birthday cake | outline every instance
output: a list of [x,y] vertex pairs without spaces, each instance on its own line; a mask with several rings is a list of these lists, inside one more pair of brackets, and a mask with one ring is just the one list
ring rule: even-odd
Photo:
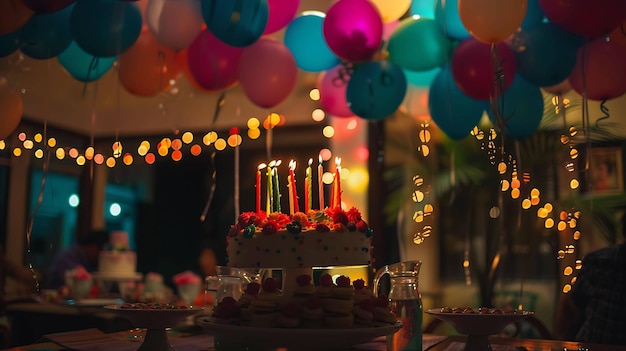
[[109,242],[103,250],[99,253],[98,266],[98,272],[100,275],[107,276],[124,277],[136,275],[136,253],[131,251],[127,232],[121,231],[112,231],[109,236]]
[[229,232],[227,246],[228,266],[242,268],[284,268],[365,265],[369,264],[371,259],[371,241],[372,231],[362,218],[359,210],[355,208],[345,211],[339,207],[322,210],[310,210],[306,213],[298,212],[291,215],[281,213],[249,212],[242,213]]

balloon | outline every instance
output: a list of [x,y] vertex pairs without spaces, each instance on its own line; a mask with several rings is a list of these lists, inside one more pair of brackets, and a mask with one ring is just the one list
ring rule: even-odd
[[576,62],[576,54],[578,49],[582,43],[582,38],[567,31],[551,23],[540,23],[540,24],[515,34],[513,42],[517,43],[519,48],[516,52],[517,72],[521,75],[529,82],[537,86],[551,86],[563,81],[569,76]]
[[391,22],[400,18],[406,13],[411,5],[412,1],[410,0],[397,0],[393,1],[387,0],[370,0],[375,6],[378,10],[382,19],[383,23]]
[[325,14],[317,11],[306,11],[300,16],[293,20],[287,27],[284,37],[284,43],[291,51],[295,58],[298,67],[306,71],[317,72],[329,69],[337,65],[340,61],[338,57],[329,49],[323,36],[322,29]]
[[487,100],[499,88],[495,84],[495,80],[496,74],[503,74],[503,80],[501,90],[505,90],[512,84],[516,71],[516,61],[515,56],[509,46],[502,42],[495,44],[498,60],[502,66],[501,68],[502,72],[496,72],[493,55],[492,46],[481,42],[471,36],[460,43],[455,49],[452,55],[451,66],[453,77],[460,89],[468,96],[480,100]]
[[297,81],[297,66],[294,58],[288,48],[281,43],[268,37],[259,39],[256,43],[244,49],[240,58],[237,75],[240,84],[246,96],[254,103],[258,106],[266,108],[274,107],[288,97],[295,86]]
[[568,79],[565,79],[565,80],[557,84],[550,86],[546,87],[542,87],[542,89],[548,93],[550,93],[556,95],[562,95],[572,90],[572,87]]
[[271,34],[281,29],[290,23],[294,18],[297,12],[301,0],[267,0],[269,10],[269,14],[267,24],[263,34]]
[[620,25],[615,28],[609,35],[609,40],[614,41],[618,43],[623,46],[626,46],[626,21]]
[[379,13],[375,6],[367,0],[339,0],[330,6],[323,23],[323,35],[329,47],[337,56],[351,62],[356,62],[369,60],[379,48],[382,40],[383,24]]
[[626,62],[626,48],[613,41],[607,42],[602,38],[598,38],[586,44],[578,50],[577,61],[569,80],[574,90],[581,94],[585,93],[588,99],[601,101],[615,98],[620,96],[626,92],[626,67],[623,62]]
[[389,53],[389,59],[393,62],[406,69],[416,71],[423,71],[435,68],[447,62],[452,49],[452,42],[440,31],[436,22],[432,19],[421,18],[414,16],[402,20],[400,24],[390,37],[387,49]]
[[179,71],[176,62],[176,53],[172,50],[168,49],[159,43],[150,31],[143,31],[133,46],[123,53],[119,58],[119,80],[127,91],[134,95],[146,97],[154,96],[170,87],[170,81],[177,78]]
[[97,57],[85,52],[73,40],[68,47],[56,57],[61,65],[76,80],[84,82],[89,82],[97,80],[109,71],[116,59],[115,57],[106,58],[102,57]]
[[528,0],[458,0],[458,6],[459,16],[463,24],[470,34],[479,40],[486,43],[494,43],[502,41],[515,32],[520,26],[525,18],[528,5]]
[[415,87],[429,87],[431,84],[434,78],[438,75],[442,68],[438,67],[427,71],[417,72],[408,70],[404,70],[405,75],[407,79],[408,84]]
[[427,18],[434,19],[435,17],[435,0],[412,0],[410,8],[410,15],[418,15],[423,18]]
[[202,86],[198,83],[193,75],[190,70],[188,60],[188,49],[186,49],[181,51],[177,52],[176,57],[177,66],[178,66],[189,83],[194,89],[206,93],[212,93],[216,91],[212,89],[207,89]]
[[346,90],[346,100],[351,111],[356,115],[363,118],[371,120],[378,120],[383,119],[395,112],[402,102],[406,93],[407,83],[404,73],[401,67],[389,61],[375,61],[362,64],[355,69],[348,83]]
[[225,44],[217,38],[207,29],[204,29],[191,45],[187,51],[187,62],[190,72],[194,79],[203,89],[212,90],[217,90],[229,88],[237,82],[237,68],[244,48],[230,46]]
[[539,4],[539,0],[528,0],[528,5],[525,17],[520,27],[523,29],[530,28],[542,22],[544,18],[544,15]]
[[23,105],[21,93],[16,89],[10,87],[9,82],[4,78],[0,78],[0,140],[8,137],[18,126],[22,117],[23,111]]
[[51,13],[56,12],[63,9],[77,1],[75,0],[23,0],[24,4],[34,11],[40,13]]
[[344,65],[340,64],[322,73],[319,78],[317,86],[320,92],[320,104],[325,111],[329,114],[338,117],[350,117],[355,115],[350,109],[346,100],[346,90],[350,77],[348,70]]
[[29,8],[20,0],[2,0],[0,3],[0,35],[10,33],[16,31],[22,27],[34,14],[33,10]]
[[249,0],[243,1],[221,0],[205,0],[201,2],[202,16],[210,31],[218,38],[228,45],[240,47],[249,46],[260,38],[264,31],[268,22],[269,8],[267,0]]
[[458,40],[462,40],[470,36],[470,34],[461,21],[458,11],[458,0],[435,0],[435,19],[441,30],[447,37]]
[[437,75],[430,86],[428,104],[431,117],[440,129],[448,136],[453,139],[458,140],[467,137],[471,129],[479,123],[485,109],[489,105],[484,101],[476,100],[464,94],[458,87],[454,81],[450,66],[445,66]]
[[8,56],[17,50],[22,44],[21,31],[17,31],[0,35],[0,58],[3,57]]
[[148,27],[157,40],[166,48],[177,51],[187,48],[194,40],[200,32],[204,23],[201,13],[201,6],[199,1],[195,0],[150,0],[147,5],[145,17]]
[[400,23],[400,21],[398,20],[394,20],[394,21],[383,23],[383,33],[382,40],[384,41],[388,41],[393,32],[394,32]]
[[488,114],[492,122],[499,128],[503,122],[505,128],[505,133],[510,136],[516,139],[523,139],[532,135],[540,124],[544,111],[544,103],[543,96],[539,88],[531,84],[518,75],[509,89],[504,93],[502,98],[497,100],[498,113],[501,118],[497,118],[495,113],[491,108],[487,109]]
[[552,22],[573,33],[587,37],[592,38],[607,34],[611,31],[626,19],[626,1],[620,0],[597,0],[593,1],[581,0],[539,0],[539,4],[546,17]]
[[74,6],[70,6],[53,13],[43,13],[32,16],[22,29],[22,38],[23,44],[20,49],[26,55],[35,59],[47,59],[55,57],[66,49],[72,40],[70,25],[70,18]]
[[75,41],[84,51],[95,56],[104,57],[118,56],[132,46],[138,38],[142,28],[142,18],[138,7],[135,3],[119,1],[103,0],[91,0],[87,1],[77,1],[71,16],[71,30]]

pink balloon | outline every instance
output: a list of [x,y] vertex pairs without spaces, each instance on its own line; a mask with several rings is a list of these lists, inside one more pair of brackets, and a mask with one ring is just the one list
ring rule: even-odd
[[261,107],[267,108],[276,106],[289,96],[296,84],[297,80],[297,67],[295,59],[289,49],[282,43],[269,37],[262,37],[251,45],[244,48],[239,62],[239,66],[237,72],[239,83],[247,97],[255,104]]
[[340,64],[328,70],[320,75],[318,82],[318,88],[320,92],[320,99],[319,101],[323,109],[329,114],[338,117],[347,117],[354,116],[347,103],[346,96],[346,90],[350,77],[344,66]]
[[339,0],[330,7],[323,22],[323,33],[328,46],[337,56],[351,62],[356,62],[369,60],[380,47],[383,33],[383,23],[380,14],[375,6],[367,0]]
[[188,67],[194,79],[201,87],[211,90],[216,90],[228,88],[237,82],[237,71],[241,56],[243,52],[243,48],[233,47],[224,43],[217,38],[207,29],[201,32],[190,46],[187,52]]
[[200,32],[204,23],[202,15],[200,2],[196,0],[149,0],[147,6],[145,16],[146,21],[150,30],[157,40],[164,46],[170,49],[178,51],[186,48],[191,44]]
[[[482,43],[473,37],[469,37],[464,40],[454,49],[451,61],[451,65],[453,77],[460,90],[468,96],[478,100],[488,100],[492,94],[496,91],[496,68],[492,50],[491,44]],[[513,52],[507,44],[501,42],[496,44],[497,59],[502,63],[502,73],[504,77],[503,86],[500,93],[504,92],[513,82],[516,72],[516,60]]]
[[572,90],[572,87],[568,79],[565,79],[564,81],[555,85],[546,87],[542,87],[543,90],[549,93],[556,95],[562,95]]
[[596,0],[592,1],[584,0],[539,0],[540,7],[546,17],[553,23],[575,34],[592,38],[607,34],[615,28],[626,19],[626,1],[622,0]]
[[601,101],[615,98],[623,95],[626,91],[626,67],[624,64],[626,61],[626,48],[619,44],[613,41],[607,43],[603,38],[599,38],[585,44],[585,45],[578,50],[578,55],[576,64],[569,78],[570,83],[574,90],[582,95],[586,90],[586,95],[588,99]]
[[298,0],[268,0],[269,15],[267,24],[263,34],[268,34],[273,33],[281,29],[291,22],[297,13],[300,1]]

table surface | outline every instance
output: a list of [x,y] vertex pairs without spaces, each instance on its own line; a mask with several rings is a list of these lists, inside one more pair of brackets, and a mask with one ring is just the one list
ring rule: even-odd
[[[145,330],[136,329],[106,334],[96,329],[92,328],[83,330],[52,334],[46,335],[39,343],[6,349],[3,351],[31,351],[92,350],[97,346],[101,350],[134,351],[138,348],[138,344],[145,334]],[[552,350],[557,351],[578,351],[582,350],[597,351],[611,351],[624,350],[624,346],[581,343],[569,341],[530,339],[491,337],[491,343],[493,351],[533,351],[537,350],[546,351]],[[214,351],[213,344],[213,336],[207,333],[190,333],[170,331],[168,337],[171,344],[177,351]],[[462,351],[464,347],[465,336],[442,336],[426,334],[423,338],[424,350],[433,351]],[[356,346],[345,351],[352,351],[364,350],[375,351],[386,351],[385,338],[378,338],[369,343]]]

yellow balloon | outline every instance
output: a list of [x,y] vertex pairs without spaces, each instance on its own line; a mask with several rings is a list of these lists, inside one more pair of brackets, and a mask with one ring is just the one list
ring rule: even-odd
[[411,4],[412,0],[370,0],[375,6],[379,10],[383,23],[391,22],[398,19],[405,14],[408,10]]
[[482,42],[490,44],[505,40],[519,28],[525,17],[528,5],[528,0],[458,0],[458,11],[460,19],[464,26],[470,33],[473,37]]
[[23,105],[21,93],[18,90],[11,87],[5,78],[0,78],[0,139],[4,139],[10,135],[17,127],[22,117],[23,109]]

